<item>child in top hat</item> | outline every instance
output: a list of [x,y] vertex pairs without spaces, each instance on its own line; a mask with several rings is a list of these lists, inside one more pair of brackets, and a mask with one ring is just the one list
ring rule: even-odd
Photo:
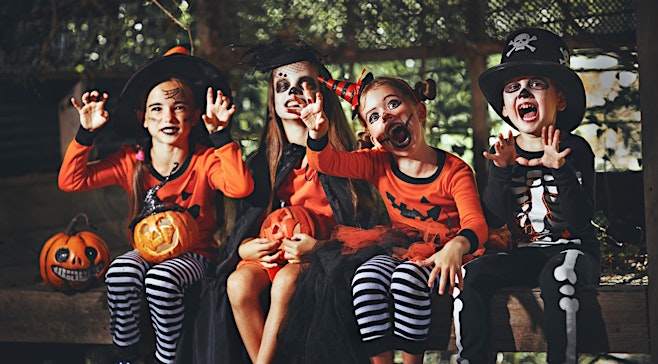
[[[157,363],[170,363],[174,361],[185,310],[183,297],[188,286],[205,276],[209,262],[217,256],[219,246],[214,236],[218,228],[214,204],[217,190],[230,197],[239,198],[249,195],[253,189],[253,179],[243,160],[239,145],[231,140],[228,125],[236,107],[231,105],[229,86],[220,70],[201,59],[183,54],[174,54],[158,58],[139,69],[127,82],[119,98],[116,114],[112,115],[115,130],[126,135],[138,135],[138,144],[126,146],[100,160],[88,161],[95,138],[111,117],[105,107],[109,96],[96,90],[84,93],[80,102],[75,99],[70,100],[80,115],[80,128],[67,150],[58,177],[59,187],[66,192],[82,191],[114,185],[122,187],[128,194],[131,202],[130,217],[133,222],[146,217],[143,213],[151,202],[147,196],[178,207],[191,215],[198,228],[198,240],[192,242],[187,251],[158,263],[148,260],[136,248],[113,259],[106,276],[111,335],[124,361],[135,357],[140,339],[139,323],[142,300],[146,297],[155,334]],[[212,142],[213,148],[199,144],[199,135]],[[202,125],[204,134],[192,132],[198,123]],[[153,227],[154,234],[159,228]]]
[[430,293],[437,288],[439,294],[452,293],[453,288],[462,284],[461,267],[465,255],[482,248],[487,238],[487,229],[472,169],[463,161],[448,152],[431,147],[425,142],[424,127],[426,119],[426,107],[423,101],[435,95],[435,84],[414,90],[403,80],[391,77],[373,78],[370,74],[353,85],[334,80],[323,80],[325,84],[352,103],[354,112],[369,134],[375,148],[341,153],[330,146],[326,137],[328,121],[321,108],[322,96],[305,85],[304,94],[298,97],[298,102],[305,106],[299,113],[309,129],[307,148],[310,166],[328,174],[367,180],[380,191],[394,229],[405,232],[410,238],[390,254],[378,254],[362,264],[355,272],[352,282],[353,305],[361,338],[372,363],[393,363],[393,350],[403,350],[403,363],[422,363],[430,326],[431,312]]
[[582,138],[571,133],[581,122],[585,109],[585,93],[581,79],[569,66],[570,55],[568,47],[560,37],[546,30],[531,28],[518,30],[510,34],[504,45],[500,64],[485,71],[479,78],[480,88],[494,110],[519,133],[498,136],[490,151],[483,154],[489,161],[488,183],[483,194],[483,205],[489,226],[496,228],[506,226],[511,231],[512,247],[508,252],[486,255],[464,265],[464,287],[455,291],[454,320],[460,363],[487,363],[489,359],[490,323],[490,300],[493,292],[508,286],[540,287],[544,306],[544,332],[547,343],[547,362],[552,363],[577,363],[577,339],[584,331],[576,326],[585,300],[594,293],[599,281],[599,245],[591,221],[595,208],[595,188],[594,155],[588,143]]

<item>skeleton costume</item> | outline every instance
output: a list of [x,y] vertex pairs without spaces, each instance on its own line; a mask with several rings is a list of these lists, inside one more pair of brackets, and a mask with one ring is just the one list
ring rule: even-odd
[[[503,168],[496,167],[493,162],[489,163],[488,183],[483,194],[483,203],[488,224],[492,227],[508,226],[514,246],[508,252],[486,255],[464,265],[464,288],[454,292],[454,321],[460,363],[487,363],[489,354],[490,328],[490,301],[493,294],[501,288],[512,286],[540,287],[544,306],[544,332],[547,343],[547,362],[552,363],[576,363],[578,350],[577,339],[586,333],[577,326],[581,303],[595,295],[599,280],[599,247],[594,228],[590,222],[595,210],[594,199],[595,188],[594,155],[588,143],[581,137],[569,133],[580,123],[585,109],[584,88],[578,76],[568,66],[569,52],[565,43],[553,33],[539,29],[522,29],[511,34],[503,51],[501,64],[484,72],[479,79],[481,89],[494,109],[512,126],[511,120],[502,116],[502,82],[516,76],[545,76],[552,79],[565,94],[568,108],[558,113],[556,127],[564,132],[565,137],[560,141],[560,150],[571,149],[564,166],[558,169],[542,167],[528,167],[517,164]],[[527,159],[540,158],[544,152],[528,152],[516,145],[516,154]]]

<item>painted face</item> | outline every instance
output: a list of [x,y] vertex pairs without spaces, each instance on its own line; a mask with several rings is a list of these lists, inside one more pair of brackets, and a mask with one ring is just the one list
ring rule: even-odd
[[148,130],[151,136],[165,142],[170,142],[173,140],[186,140],[192,127],[197,122],[200,115],[200,110],[196,109],[194,105],[190,90],[178,81],[169,80],[159,84],[152,89],[147,98],[143,124]]
[[302,61],[279,67],[273,71],[273,80],[275,109],[278,116],[282,119],[300,119],[297,115],[289,111],[292,109],[300,109],[299,104],[294,100],[293,95],[302,95],[302,85],[304,82],[308,83],[310,90],[314,92],[319,89],[317,80],[318,74],[317,68],[307,61]]
[[522,133],[540,135],[543,126],[548,126],[555,123],[558,112],[564,110],[566,106],[566,102],[563,93],[559,92],[557,87],[547,78],[541,77],[537,77],[522,76],[509,80],[505,85],[503,91],[503,100],[504,104],[502,112],[504,116],[507,116],[516,128]]
[[424,104],[420,103],[416,104],[403,97],[397,89],[388,85],[373,86],[363,97],[360,107],[360,113],[374,142],[389,151],[395,152],[411,150],[424,140],[422,125],[425,115]]

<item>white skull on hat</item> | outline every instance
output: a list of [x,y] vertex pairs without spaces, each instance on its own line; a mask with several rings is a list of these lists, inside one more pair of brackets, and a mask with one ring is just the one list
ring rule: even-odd
[[509,45],[513,47],[507,52],[506,56],[509,57],[512,52],[525,50],[526,48],[533,52],[537,49],[529,43],[532,41],[537,40],[536,36],[525,33],[519,33],[513,40],[509,42]]

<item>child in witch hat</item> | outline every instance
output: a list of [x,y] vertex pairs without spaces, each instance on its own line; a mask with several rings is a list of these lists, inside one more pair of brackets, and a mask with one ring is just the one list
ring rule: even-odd
[[323,101],[322,95],[305,85],[303,94],[296,99],[304,107],[299,113],[309,130],[307,149],[310,166],[330,175],[367,180],[378,189],[384,200],[393,228],[405,231],[412,230],[416,232],[401,250],[396,249],[393,254],[379,254],[364,263],[354,273],[352,284],[354,311],[363,343],[373,363],[393,363],[393,350],[402,349],[404,363],[421,363],[427,344],[431,315],[430,293],[437,288],[439,294],[452,293],[453,287],[462,285],[461,268],[464,256],[482,248],[487,237],[487,228],[481,207],[473,172],[465,162],[451,153],[430,146],[425,142],[426,98],[435,96],[435,84],[422,83],[414,90],[403,80],[391,77],[373,78],[370,74],[353,84],[340,81],[323,79],[323,83],[350,102],[354,113],[367,131],[375,147],[354,152],[343,152],[332,149],[326,137],[328,121],[321,108]]
[[[231,104],[229,85],[221,71],[201,58],[177,53],[155,59],[135,72],[126,84],[119,98],[117,110],[111,114],[104,108],[109,96],[96,90],[84,93],[80,102],[75,99],[70,100],[80,115],[80,129],[67,149],[58,178],[59,187],[67,192],[82,191],[114,185],[122,187],[129,195],[131,220],[139,215],[148,189],[162,184],[156,192],[159,200],[185,208],[194,218],[199,230],[199,238],[188,252],[157,264],[146,261],[136,249],[123,254],[112,262],[106,276],[110,314],[110,333],[125,360],[134,355],[141,336],[139,330],[140,308],[144,295],[147,300],[156,341],[156,361],[162,363],[173,363],[185,311],[183,296],[189,285],[205,276],[208,263],[217,256],[218,244],[214,237],[217,227],[214,205],[217,190],[230,197],[239,198],[249,195],[253,189],[253,179],[243,160],[239,145],[231,140],[228,126],[235,109]],[[101,160],[88,162],[95,138],[111,118],[119,134],[136,136],[139,144],[125,146]],[[209,147],[199,144],[193,129],[200,124],[213,146]]]
[[594,156],[590,147],[584,139],[571,133],[581,122],[585,109],[585,92],[581,79],[569,66],[570,55],[568,47],[558,35],[543,29],[527,28],[512,32],[505,42],[500,64],[485,71],[479,78],[480,88],[494,110],[519,133],[498,136],[490,151],[483,154],[489,161],[488,183],[482,196],[488,223],[494,229],[505,225],[510,229],[513,247],[509,252],[484,256],[465,265],[464,287],[455,294],[454,316],[460,363],[488,363],[490,333],[490,298],[495,291],[510,286],[540,287],[544,306],[544,333],[546,337],[549,363],[577,363],[577,339],[582,332],[577,323],[586,299],[594,297],[599,280],[599,247],[594,228],[590,222],[594,213]]

